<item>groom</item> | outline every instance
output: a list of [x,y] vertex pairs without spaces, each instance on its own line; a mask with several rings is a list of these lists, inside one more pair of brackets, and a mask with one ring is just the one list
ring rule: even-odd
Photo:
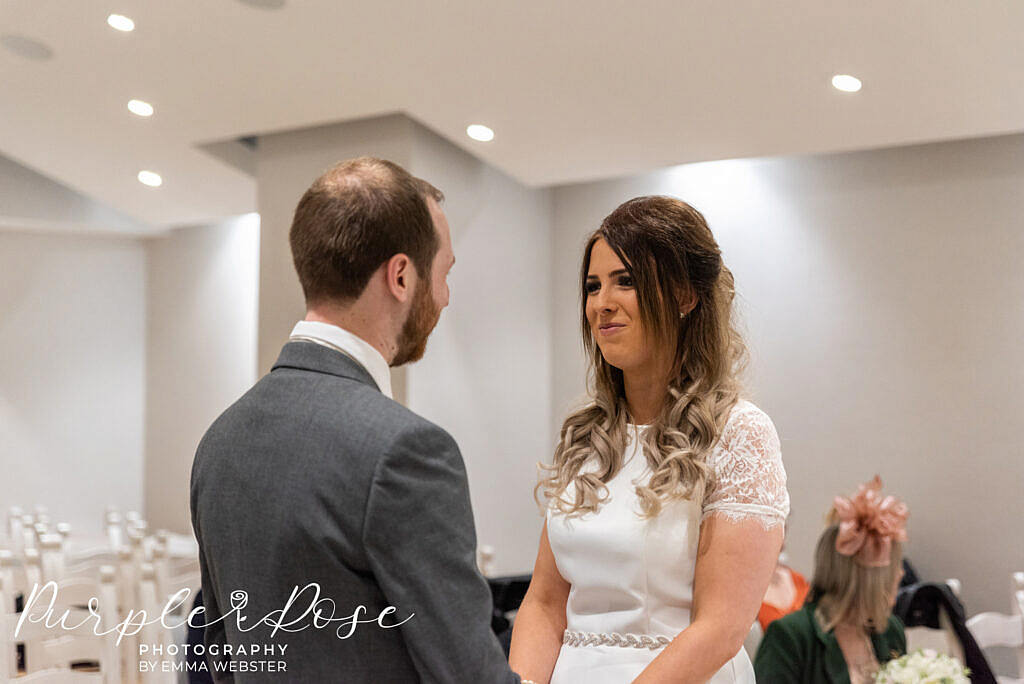
[[476,540],[464,465],[456,443],[445,431],[392,400],[389,368],[418,360],[449,296],[446,277],[455,260],[440,191],[389,161],[363,157],[338,164],[315,181],[298,203],[290,233],[292,256],[306,298],[307,316],[297,324],[271,371],[214,422],[200,443],[193,466],[191,489],[192,522],[200,549],[207,649],[217,680],[371,683],[517,683],[490,628],[491,595],[475,564]]

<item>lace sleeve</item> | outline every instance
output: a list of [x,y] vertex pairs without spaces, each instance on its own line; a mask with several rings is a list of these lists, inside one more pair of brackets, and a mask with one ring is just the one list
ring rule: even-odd
[[786,474],[781,457],[780,443],[774,425],[768,416],[751,404],[742,401],[734,408],[718,444],[714,448],[708,461],[714,475],[714,480],[704,499],[702,511],[702,520],[713,514],[722,514],[733,520],[756,519],[767,529],[783,524],[789,512],[789,497],[786,487]]

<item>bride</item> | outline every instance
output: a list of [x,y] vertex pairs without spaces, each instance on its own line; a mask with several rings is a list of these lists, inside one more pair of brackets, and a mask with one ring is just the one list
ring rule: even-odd
[[590,403],[566,418],[553,459],[539,485],[548,503],[532,582],[515,621],[509,662],[526,682],[606,684],[660,682],[754,683],[753,669],[741,645],[755,619],[779,553],[789,503],[778,438],[770,418],[752,404],[741,399],[736,373],[746,351],[731,322],[733,281],[702,215],[684,202],[666,197],[641,197],[626,202],[609,215],[586,243],[581,274],[583,339],[592,363],[594,386]]

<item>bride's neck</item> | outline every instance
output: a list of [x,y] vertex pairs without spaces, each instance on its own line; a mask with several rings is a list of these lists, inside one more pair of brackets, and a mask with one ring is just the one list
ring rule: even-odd
[[625,397],[631,420],[635,424],[645,425],[654,422],[661,413],[666,401],[668,386],[666,374],[660,371],[645,371],[641,370],[623,374],[623,378]]
[[630,420],[637,425],[648,425],[654,422],[662,412],[668,392],[668,385],[664,382],[656,382],[633,379],[627,377],[623,379],[626,386],[626,405],[630,412]]

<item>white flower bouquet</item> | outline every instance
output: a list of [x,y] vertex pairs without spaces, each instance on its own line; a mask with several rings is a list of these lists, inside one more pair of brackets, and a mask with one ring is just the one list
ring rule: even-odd
[[923,649],[889,661],[878,672],[875,679],[876,684],[970,684],[969,671],[957,658],[929,649]]

